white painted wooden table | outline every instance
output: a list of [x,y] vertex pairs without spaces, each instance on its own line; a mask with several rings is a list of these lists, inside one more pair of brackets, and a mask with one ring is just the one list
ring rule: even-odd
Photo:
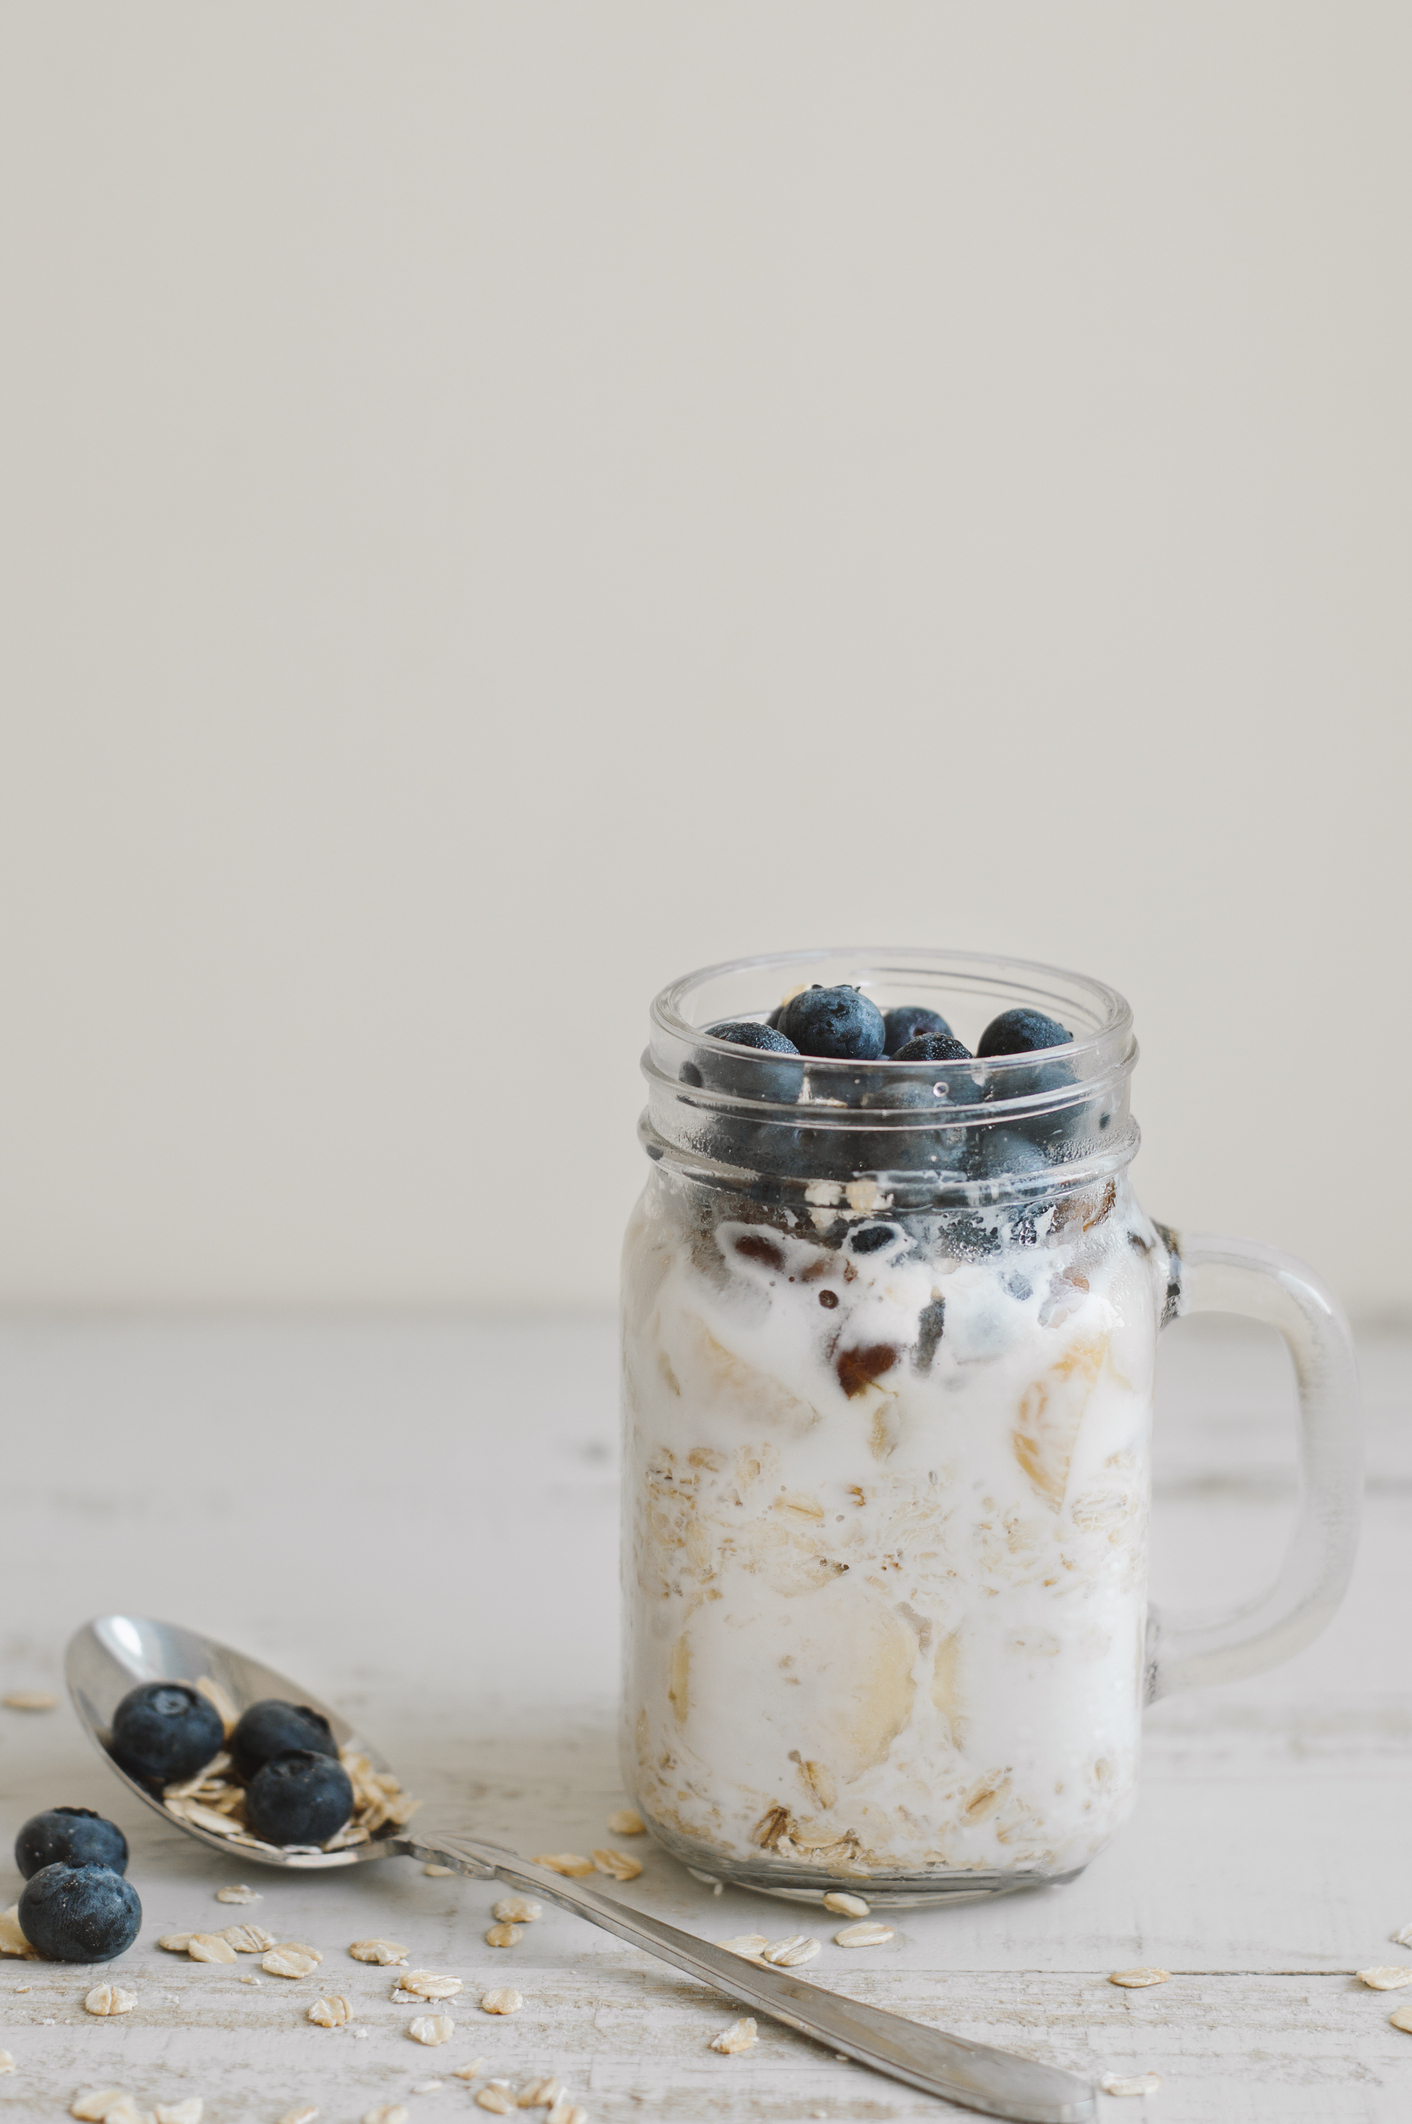
[[[605,1842],[604,1815],[623,1798],[615,1763],[616,1550],[614,1333],[608,1323],[53,1321],[0,1327],[0,1397],[5,1413],[0,1690],[60,1686],[63,1643],[89,1614],[121,1608],[189,1621],[282,1667],[358,1718],[424,1795],[473,1797],[486,1835],[530,1853]],[[1373,1994],[1351,1977],[1358,1966],[1412,1958],[1388,1938],[1412,1917],[1412,1343],[1387,1336],[1362,1346],[1371,1445],[1368,1525],[1356,1585],[1334,1628],[1303,1657],[1253,1685],[1170,1701],[1151,1713],[1143,1800],[1127,1833],[1073,1886],[985,1906],[901,1913],[893,1943],[862,1955],[826,1945],[809,1976],[963,2033],[1093,2071],[1159,2071],[1159,2095],[1104,2104],[1112,2118],[1180,2124],[1405,2124],[1412,2116],[1412,2039],[1387,2023],[1402,1995]],[[414,2124],[483,2116],[464,2081],[411,2092],[477,2054],[508,2075],[557,2070],[600,2124],[683,2119],[884,2121],[964,2114],[826,2055],[767,2022],[752,2053],[724,2058],[706,2046],[734,2011],[677,1974],[563,1914],[550,1914],[508,1952],[484,1944],[491,1886],[427,1877],[408,1860],[304,1881],[227,1863],[140,1810],[91,1753],[65,1703],[53,1714],[0,1713],[0,1872],[15,1828],[42,1805],[83,1803],[111,1813],[129,1834],[144,1931],[111,1973],[141,1994],[131,2016],[98,2021],[81,2010],[89,1974],[42,1963],[0,1962],[0,2039],[17,2068],[0,2079],[0,2119],[61,2117],[80,2086],[121,2084],[144,2106],[200,2093],[210,2124],[271,2124],[297,2099],[317,2104],[325,2124],[354,2124],[371,2105],[406,2100]],[[1291,1504],[1284,1358],[1256,1332],[1204,1319],[1168,1332],[1160,1397],[1154,1597],[1219,1601],[1272,1571]],[[242,1984],[256,1964],[200,1967],[157,1950],[159,1932],[214,1928],[238,1918],[213,1891],[243,1877],[264,1892],[251,1918],[325,1951],[316,1980]],[[617,1892],[706,1935],[797,1929],[799,1909],[739,1893],[714,1898],[653,1846],[643,1876]],[[414,1963],[463,1976],[453,2043],[433,2051],[411,2042],[387,1972],[348,1959],[347,1943],[378,1932],[409,1943]],[[352,1999],[363,2036],[306,2022],[315,1983]],[[515,2019],[489,2019],[474,2003],[490,1982],[514,1983],[527,2002]],[[1144,1962],[1175,1972],[1163,1988],[1122,1992],[1106,1972]]]

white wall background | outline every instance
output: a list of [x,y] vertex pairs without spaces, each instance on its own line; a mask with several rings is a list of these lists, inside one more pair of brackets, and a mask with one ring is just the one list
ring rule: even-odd
[[942,0],[426,0],[15,2],[0,17],[3,627],[0,1297],[14,1303],[600,1303],[614,1288],[618,1231],[639,1176],[633,1129],[647,998],[668,976],[707,959],[821,939],[952,943],[1058,960],[1117,983],[1137,1008],[1143,1195],[1156,1215],[1248,1231],[1310,1255],[1362,1315],[1407,1304],[1408,800],[1410,18],[1402,0],[1049,4]]

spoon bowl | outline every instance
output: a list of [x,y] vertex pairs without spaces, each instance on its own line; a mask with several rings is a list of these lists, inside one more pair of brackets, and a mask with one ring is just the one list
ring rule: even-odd
[[363,1735],[301,1685],[248,1656],[181,1626],[133,1616],[107,1615],[80,1628],[66,1650],[66,1679],[81,1723],[115,1775],[165,1822],[228,1856],[304,1871],[325,1870],[393,1856],[413,1857],[476,1878],[499,1878],[521,1892],[543,1896],[752,2008],[883,2074],[961,2105],[1022,2124],[1095,2124],[1093,2084],[1075,2073],[949,2034],[830,1992],[784,1969],[709,1943],[615,1899],[602,1889],[476,1838],[472,1824],[442,1810],[400,1828],[387,1823],[366,1842],[332,1852],[278,1849],[235,1834],[224,1838],[169,1810],[160,1797],[127,1774],[108,1751],[112,1717],[121,1698],[136,1684],[162,1680],[217,1684],[238,1715],[255,1702],[271,1696],[322,1712],[341,1746],[351,1742],[383,1774],[393,1768]]
[[111,1721],[119,1702],[134,1686],[155,1681],[212,1682],[228,1698],[238,1715],[256,1702],[272,1698],[302,1704],[325,1717],[340,1747],[350,1744],[367,1757],[376,1772],[392,1773],[392,1765],[361,1733],[304,1687],[253,1658],[182,1626],[146,1618],[110,1614],[88,1623],[71,1638],[65,1657],[66,1683],[81,1723],[115,1775],[169,1826],[177,1826],[216,1850],[239,1853],[250,1861],[305,1871],[332,1869],[390,1855],[400,1833],[391,1823],[383,1824],[366,1842],[329,1852],[281,1851],[243,1834],[224,1837],[170,1813],[160,1796],[126,1772],[110,1752]]

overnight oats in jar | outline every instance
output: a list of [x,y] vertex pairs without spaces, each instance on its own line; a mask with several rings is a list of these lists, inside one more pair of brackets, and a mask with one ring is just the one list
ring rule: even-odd
[[654,1004],[643,1139],[653,1165],[624,1245],[624,1777],[656,1838],[699,1874],[802,1897],[853,1886],[879,1903],[993,1893],[1073,1876],[1108,1840],[1133,1805],[1144,1700],[1149,1441],[1156,1339],[1173,1273],[1168,1241],[1134,1202],[1126,1170],[1139,1142],[1127,1101],[1136,1048],[1126,1004],[1097,981],[959,952],[800,953],[713,969],[672,986]]

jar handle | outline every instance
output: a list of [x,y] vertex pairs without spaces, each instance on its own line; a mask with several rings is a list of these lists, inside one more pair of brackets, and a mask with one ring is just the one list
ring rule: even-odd
[[1177,1235],[1159,1227],[1171,1251],[1168,1295],[1162,1321],[1199,1311],[1238,1314],[1273,1325],[1283,1336],[1293,1362],[1298,1390],[1301,1494],[1298,1517],[1279,1575],[1267,1592],[1230,1613],[1165,1616],[1149,1609],[1146,1663],[1148,1702],[1179,1690],[1251,1676],[1290,1658],[1320,1633],[1336,1611],[1351,1575],[1357,1545],[1362,1483],[1362,1443],[1356,1363],[1347,1321],[1332,1294],[1302,1261],[1254,1242],[1196,1233]]

